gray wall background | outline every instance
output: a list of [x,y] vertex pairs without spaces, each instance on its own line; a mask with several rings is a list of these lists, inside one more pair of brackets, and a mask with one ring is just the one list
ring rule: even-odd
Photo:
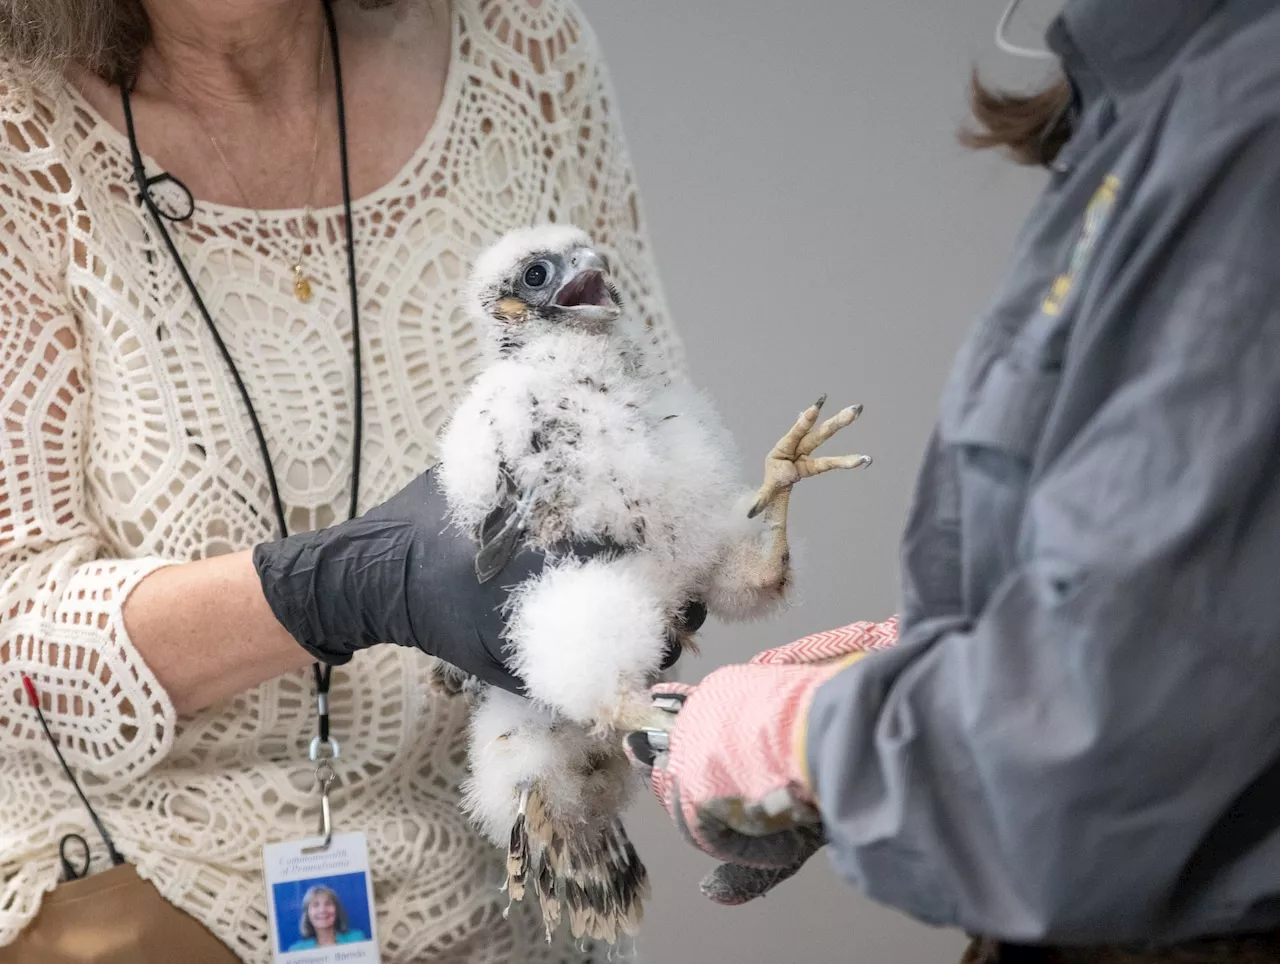
[[[686,342],[696,380],[713,393],[754,473],[766,450],[818,393],[830,392],[829,408],[865,402],[865,416],[828,446],[873,455],[872,469],[816,479],[798,488],[790,519],[799,562],[797,606],[769,622],[745,627],[708,626],[702,635],[704,654],[681,668],[685,679],[819,629],[893,613],[897,597],[897,542],[918,460],[932,424],[939,390],[960,339],[992,289],[1042,177],[992,156],[975,156],[955,145],[969,68],[977,62],[990,79],[1019,85],[1042,77],[1044,65],[1014,61],[995,52],[990,37],[1005,0],[790,0],[580,0],[609,58],[670,305]],[[712,863],[682,843],[655,803],[646,797],[634,806],[628,823],[653,876],[654,894],[639,950],[645,962],[764,964],[951,964],[965,945],[960,934],[929,929],[863,898],[833,875],[823,855],[766,900],[738,908],[720,908],[699,896],[696,883]],[[1043,0],[1018,15],[1018,38],[1033,43],[1057,4]]]

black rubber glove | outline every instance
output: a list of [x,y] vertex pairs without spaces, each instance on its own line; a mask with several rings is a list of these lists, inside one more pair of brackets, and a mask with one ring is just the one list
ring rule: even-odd
[[[415,647],[486,682],[523,695],[523,685],[503,664],[503,607],[511,587],[542,571],[546,555],[518,544],[502,569],[482,583],[476,573],[477,542],[447,523],[447,504],[430,469],[386,502],[357,519],[257,546],[252,555],[266,599],[277,619],[315,659],[329,665],[348,663],[355,651],[383,642]],[[690,632],[706,613],[694,603],[686,611],[684,626]],[[595,544],[571,547],[575,555],[583,558],[612,549]],[[670,648],[664,669],[674,663],[679,649]]]

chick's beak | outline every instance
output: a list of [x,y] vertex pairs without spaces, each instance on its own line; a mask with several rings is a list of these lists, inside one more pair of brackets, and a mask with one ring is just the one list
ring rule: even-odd
[[617,304],[608,281],[607,265],[603,258],[595,252],[588,249],[582,249],[574,253],[569,262],[569,268],[553,302],[559,307],[581,309],[601,309],[612,312],[617,310]]
[[579,271],[597,271],[607,274],[607,265],[603,257],[592,249],[584,248],[578,250],[572,257],[570,263]]

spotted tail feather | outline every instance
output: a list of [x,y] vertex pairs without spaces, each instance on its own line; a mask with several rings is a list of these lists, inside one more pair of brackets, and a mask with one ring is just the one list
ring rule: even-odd
[[572,936],[616,944],[622,936],[636,936],[643,916],[643,905],[650,892],[647,872],[621,822],[615,819],[599,829],[558,824],[549,815],[536,788],[528,791],[512,832],[512,841],[508,851],[508,886],[513,900],[522,900],[529,884],[537,893],[549,940],[567,914]]
[[529,840],[527,830],[527,822],[523,799],[521,811],[517,816],[511,830],[506,862],[507,876],[507,887],[511,901],[523,900],[529,866]]

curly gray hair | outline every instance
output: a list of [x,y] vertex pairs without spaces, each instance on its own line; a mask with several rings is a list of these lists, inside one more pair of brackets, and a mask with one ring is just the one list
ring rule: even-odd
[[[118,83],[132,77],[151,38],[149,22],[141,0],[0,0],[0,60],[20,65],[38,74],[56,73],[74,63],[94,72],[109,82]],[[372,8],[392,5],[398,0],[351,0],[361,7]]]

